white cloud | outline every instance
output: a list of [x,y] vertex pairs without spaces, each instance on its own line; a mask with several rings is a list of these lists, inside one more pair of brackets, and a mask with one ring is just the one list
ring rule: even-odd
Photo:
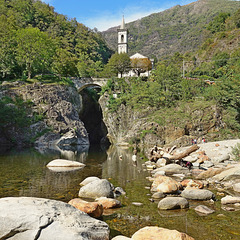
[[105,12],[100,14],[98,14],[94,17],[87,19],[84,20],[78,19],[78,21],[83,23],[87,26],[91,28],[95,28],[96,27],[99,31],[103,31],[108,29],[112,27],[120,25],[122,20],[122,15],[124,15],[125,21],[126,23],[134,21],[149,15],[153,13],[159,12],[165,10],[163,9],[153,9],[143,10],[139,7],[133,7],[127,8],[127,7],[124,9],[114,14],[114,13]]

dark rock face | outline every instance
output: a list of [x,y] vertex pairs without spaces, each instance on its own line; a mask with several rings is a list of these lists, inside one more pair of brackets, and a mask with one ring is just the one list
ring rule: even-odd
[[[135,110],[123,104],[114,112],[110,112],[108,108],[108,101],[109,99],[107,93],[98,99],[103,111],[103,119],[108,130],[108,136],[111,142],[122,144],[139,140],[141,144],[148,145],[169,145],[186,146],[191,145],[191,139],[200,137],[204,135],[210,140],[212,135],[213,137],[218,134],[219,130],[224,127],[221,118],[221,111],[214,105],[201,109],[202,108],[192,110],[191,106],[187,106],[186,109],[190,117],[186,119],[180,119],[177,125],[172,122],[171,115],[164,125],[154,122],[154,118],[151,120],[148,119],[152,116],[154,109],[150,109]],[[160,114],[164,114],[164,112]]]
[[93,92],[95,90],[89,91],[85,89],[80,92],[80,94],[82,98],[82,103],[83,107],[81,112],[80,113],[80,118],[84,123],[85,128],[86,128],[89,135],[89,140],[91,144],[108,144],[107,133],[107,129],[104,122],[103,121],[103,117],[101,108],[98,102],[98,97],[97,92]]
[[[25,100],[29,100],[33,102],[32,110],[31,114],[37,113],[43,116],[43,120],[31,125],[27,135],[26,134],[21,134],[25,139],[32,138],[36,138],[40,135],[41,137],[37,139],[36,144],[41,145],[89,145],[88,134],[83,123],[79,118],[79,113],[82,108],[82,100],[76,89],[72,87],[54,84],[40,84],[42,83],[27,84],[19,82],[15,82],[14,84],[8,84],[5,94],[7,96],[13,96],[17,95],[22,97]],[[18,137],[18,131],[10,131],[16,135],[16,140],[18,144],[22,141],[21,137]]]

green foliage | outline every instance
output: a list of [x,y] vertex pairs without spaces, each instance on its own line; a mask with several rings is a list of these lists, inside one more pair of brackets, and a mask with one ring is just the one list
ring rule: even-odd
[[211,33],[215,33],[217,32],[224,31],[225,29],[225,24],[226,20],[230,15],[230,13],[226,13],[222,12],[220,13],[208,24],[207,29],[211,31]]
[[[56,13],[53,7],[40,1],[28,0],[7,0],[9,1],[0,0],[0,79],[29,78],[36,74],[56,73],[62,76],[99,76],[104,64],[107,62],[112,52],[107,46],[100,33],[95,30],[91,30],[82,24],[78,23],[75,19],[70,19],[63,15]],[[84,69],[87,65],[87,67],[84,73]]]
[[119,53],[121,54],[116,53],[114,54],[113,54],[109,60],[108,64],[107,64],[111,72],[115,75],[117,75],[119,72],[122,78],[122,75],[130,70],[131,62],[130,64],[130,59],[128,55],[129,54],[123,53]]
[[240,9],[238,9],[238,10],[232,17],[234,23],[237,28],[240,28]]
[[23,101],[19,96],[14,99],[7,97],[6,97],[0,100],[0,127],[4,129],[12,126],[21,127],[25,127],[29,125],[30,125],[31,121],[32,121],[30,117],[28,117],[28,108],[30,107],[31,103],[32,102],[27,102]]
[[232,149],[232,153],[234,157],[235,162],[236,161],[240,161],[240,144],[239,143],[234,147]]
[[[206,25],[222,12],[231,13],[231,16],[240,6],[239,1],[217,0],[207,0],[205,1],[195,1],[190,4],[183,6],[176,6],[161,12],[153,14],[133,22],[127,24],[126,27],[128,28],[130,36],[129,41],[129,52],[130,56],[135,53],[139,52],[146,56],[156,55],[159,60],[176,52],[183,53],[189,51],[193,52],[196,51],[209,35],[209,31],[206,30]],[[104,36],[108,43],[113,49],[117,49],[117,40],[116,29],[113,28],[103,32]]]
[[44,69],[48,69],[51,64],[52,58],[55,52],[55,47],[53,41],[49,38],[47,34],[42,32],[37,28],[28,28],[24,29],[21,29],[16,32],[16,59],[19,63],[21,65],[27,70],[28,76],[30,80],[32,72],[43,72]]

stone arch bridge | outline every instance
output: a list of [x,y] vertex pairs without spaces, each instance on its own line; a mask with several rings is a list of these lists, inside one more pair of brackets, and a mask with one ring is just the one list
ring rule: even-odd
[[73,79],[72,80],[72,81],[77,89],[78,91],[79,92],[83,90],[84,88],[89,87],[100,87],[100,88],[104,86],[105,84],[106,86],[107,80],[103,78],[75,78]]

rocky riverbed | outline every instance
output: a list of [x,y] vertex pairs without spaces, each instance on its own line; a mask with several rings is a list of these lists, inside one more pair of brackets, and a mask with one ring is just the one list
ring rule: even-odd
[[[135,172],[135,179],[149,172],[150,177],[149,180],[150,189],[144,188],[144,185],[139,185],[137,192],[132,197],[134,183],[137,181],[132,179],[126,188],[122,185],[126,193],[121,189],[115,187],[106,180],[92,176],[91,178],[86,178],[77,188],[79,197],[71,200],[69,204],[93,217],[97,218],[104,214],[103,219],[108,224],[111,229],[118,229],[118,227],[112,227],[115,223],[119,225],[126,223],[128,229],[134,227],[135,231],[123,231],[109,235],[109,230],[104,223],[96,222],[99,225],[90,225],[90,220],[85,217],[77,216],[84,221],[85,226],[89,229],[95,226],[104,234],[104,239],[108,239],[111,236],[117,236],[113,239],[149,239],[145,236],[153,236],[153,240],[158,236],[174,236],[174,239],[200,239],[191,229],[202,228],[202,222],[206,221],[208,214],[211,219],[219,218],[215,221],[221,222],[221,218],[225,219],[229,218],[234,219],[233,214],[239,210],[239,178],[238,174],[239,164],[232,160],[231,149],[240,140],[230,140],[228,141],[211,143],[199,144],[200,149],[186,157],[188,161],[192,159],[193,166],[190,170],[177,164],[168,164],[164,166],[157,166],[157,163],[145,162],[142,169],[139,165],[143,163],[139,154],[134,158],[128,155],[124,155],[124,151],[117,152],[116,161],[120,166],[126,161],[130,164],[128,168]],[[57,201],[51,203],[44,199],[41,204],[39,199],[30,198],[2,198],[4,209],[15,209],[11,206],[16,205],[17,209],[21,207],[24,212],[28,208],[33,209],[29,214],[44,220],[35,226],[25,221],[26,218],[20,218],[16,216],[10,221],[19,223],[20,219],[24,221],[22,225],[36,236],[40,235],[39,239],[45,235],[44,231],[50,229],[55,224],[61,224],[62,231],[68,231],[69,226],[59,216],[66,216],[65,212],[66,204],[62,205]],[[174,221],[180,221],[184,215],[193,214],[193,210],[199,217],[197,227],[193,220],[188,219],[188,229],[183,228]],[[10,227],[2,231],[3,236],[10,236],[18,226],[6,225]],[[36,201],[39,209],[43,204],[46,211],[40,214],[40,209],[35,210],[39,213],[37,217],[31,204]],[[208,161],[214,160],[213,166],[207,167],[202,160],[202,155],[208,157]],[[111,181],[114,175],[109,173],[104,173],[103,177]],[[109,153],[107,162],[112,165],[115,158]],[[77,233],[72,239],[83,239],[80,237],[86,233]],[[0,217],[6,218],[7,215],[10,218],[11,213],[6,215],[6,211],[1,211]],[[218,163],[218,159],[226,154],[230,155]],[[162,217],[160,219],[156,218],[154,211],[159,212]],[[85,239],[96,239],[94,235],[89,234]],[[178,148],[175,153],[185,151],[186,148]],[[123,194],[119,199],[117,194],[121,190]],[[142,196],[147,194],[149,199],[144,200]],[[19,228],[19,234],[23,234],[23,228]],[[126,232],[129,232],[126,237],[120,236]],[[94,199],[86,201],[85,197],[90,197]],[[129,182],[128,176],[125,176],[127,182]],[[19,211],[14,210],[14,213],[19,213]],[[200,164],[194,167],[194,163]],[[213,235],[208,239],[214,239]],[[70,175],[71,171],[65,173]],[[102,189],[104,193],[101,197]],[[31,230],[27,227],[31,225]],[[125,172],[128,171],[125,166]],[[31,220],[30,216],[26,217]],[[214,150],[215,154],[211,154]],[[73,216],[77,215],[73,212]],[[150,214],[154,214],[153,218]],[[167,226],[164,222],[168,222]]]

